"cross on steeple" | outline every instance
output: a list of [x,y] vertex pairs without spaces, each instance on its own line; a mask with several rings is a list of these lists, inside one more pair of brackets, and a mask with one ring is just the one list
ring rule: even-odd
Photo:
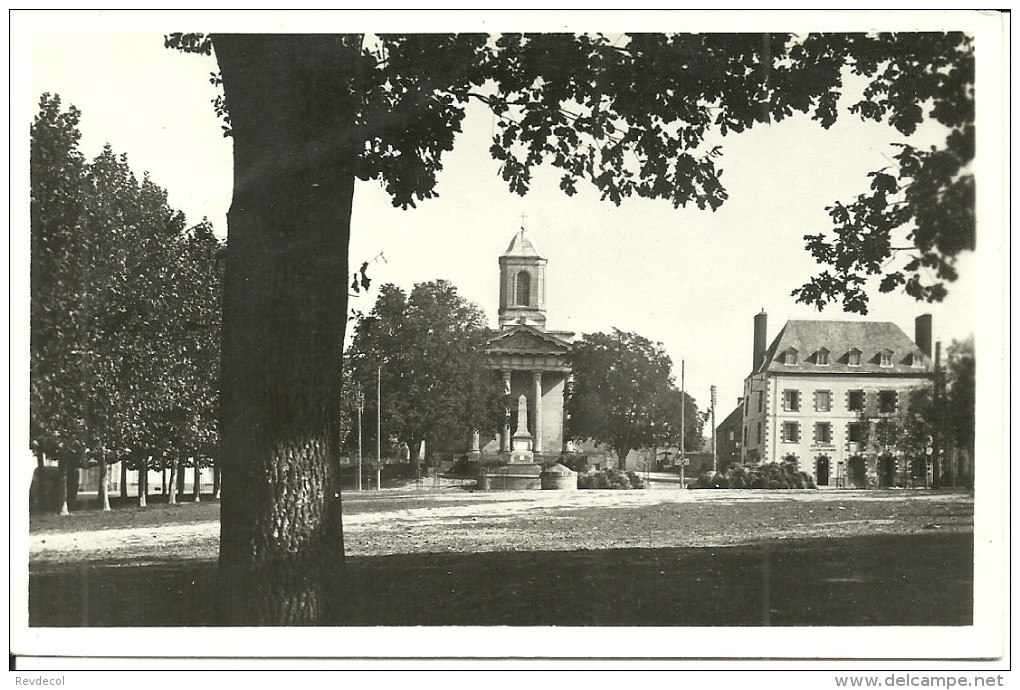
[[526,216],[522,211],[521,218],[521,230],[523,231],[525,228],[525,220]]

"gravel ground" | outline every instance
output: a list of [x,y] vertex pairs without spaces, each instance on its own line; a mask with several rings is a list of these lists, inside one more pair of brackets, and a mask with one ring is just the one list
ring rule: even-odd
[[[424,553],[573,550],[621,548],[702,547],[752,543],[764,539],[825,538],[924,532],[967,532],[973,530],[973,498],[971,494],[906,490],[874,491],[811,491],[679,490],[674,484],[646,490],[554,492],[531,491],[473,492],[461,488],[369,491],[345,495],[344,512],[345,546],[348,556],[369,556]],[[34,572],[70,562],[146,563],[171,559],[214,560],[217,554],[219,533],[217,504],[179,505],[174,513],[182,519],[132,527],[130,513],[115,511],[101,529],[75,530],[75,516],[34,522],[29,537],[30,566]]]

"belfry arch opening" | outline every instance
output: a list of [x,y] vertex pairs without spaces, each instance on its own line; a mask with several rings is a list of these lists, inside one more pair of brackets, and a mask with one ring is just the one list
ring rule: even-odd
[[529,306],[531,302],[531,277],[529,272],[525,271],[519,271],[516,277],[516,304],[522,306]]

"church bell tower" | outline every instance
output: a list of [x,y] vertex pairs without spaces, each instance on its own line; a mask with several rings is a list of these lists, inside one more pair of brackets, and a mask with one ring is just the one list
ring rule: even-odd
[[545,305],[545,271],[547,260],[541,256],[534,243],[522,227],[512,240],[505,253],[499,257],[500,275],[500,292],[498,318],[501,329],[518,324],[524,324],[544,330],[546,322]]

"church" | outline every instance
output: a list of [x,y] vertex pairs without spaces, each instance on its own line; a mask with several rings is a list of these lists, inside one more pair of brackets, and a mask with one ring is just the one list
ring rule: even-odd
[[569,356],[574,333],[547,329],[546,324],[546,261],[523,226],[513,237],[506,251],[499,258],[499,291],[498,332],[487,342],[486,351],[489,366],[502,381],[508,402],[503,425],[498,436],[481,445],[477,436],[473,438],[468,458],[470,464],[481,467],[513,464],[538,465],[554,463],[569,448],[564,432],[564,405],[571,383]]

